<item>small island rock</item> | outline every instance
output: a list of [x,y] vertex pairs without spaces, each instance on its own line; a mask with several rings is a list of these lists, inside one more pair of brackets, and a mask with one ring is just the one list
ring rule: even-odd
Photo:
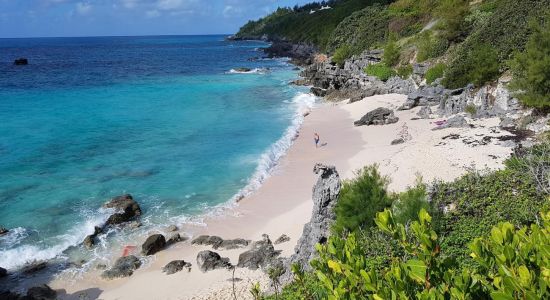
[[106,225],[114,225],[123,223],[131,220],[136,217],[141,215],[141,209],[139,205],[133,198],[130,194],[125,194],[127,195],[118,196],[112,199],[107,203],[102,206],[105,208],[114,208],[117,212],[110,216],[106,222]]

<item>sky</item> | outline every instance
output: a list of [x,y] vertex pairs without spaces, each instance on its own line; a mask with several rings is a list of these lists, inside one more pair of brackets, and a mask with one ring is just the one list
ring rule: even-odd
[[198,34],[228,34],[235,33],[239,27],[251,19],[256,19],[263,16],[281,6],[291,6],[308,3],[313,0],[0,0],[0,38],[23,37],[101,36],[134,35],[175,35]]

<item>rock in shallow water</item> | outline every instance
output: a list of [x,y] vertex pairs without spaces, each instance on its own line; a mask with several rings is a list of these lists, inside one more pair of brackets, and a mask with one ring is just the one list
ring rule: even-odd
[[133,198],[130,194],[125,194],[127,195],[117,196],[107,203],[102,206],[105,208],[114,208],[117,212],[109,217],[105,224],[106,225],[115,225],[130,221],[134,218],[141,215],[141,209],[139,205]]
[[223,258],[217,253],[209,250],[205,250],[198,253],[197,258],[197,264],[199,268],[202,272],[205,272],[217,269],[223,269],[223,268],[227,269],[232,267],[231,263],[229,262],[229,258]]
[[133,255],[128,255],[130,256],[121,257],[117,259],[114,265],[111,269],[104,271],[101,275],[102,278],[107,279],[111,279],[131,276],[135,270],[141,266],[141,261],[137,257]]
[[8,276],[7,275],[7,270],[1,267],[0,268],[0,278]]
[[0,235],[3,235],[9,232],[9,230],[4,227],[0,226]]
[[152,255],[162,250],[166,246],[166,242],[165,237],[161,234],[155,234],[150,236],[149,236],[146,241],[142,244],[142,249],[141,253],[144,255]]
[[191,269],[191,263],[186,262],[183,260],[175,260],[170,262],[165,266],[163,267],[162,271],[169,275],[176,273],[180,271],[184,268],[188,268],[189,272]]

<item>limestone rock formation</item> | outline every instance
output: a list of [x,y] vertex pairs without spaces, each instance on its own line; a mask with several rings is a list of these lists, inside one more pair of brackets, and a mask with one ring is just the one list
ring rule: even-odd
[[289,238],[286,234],[282,234],[280,237],[275,240],[274,244],[279,244],[284,243],[290,241],[290,236]]
[[[341,188],[341,181],[338,172],[334,166],[328,166],[321,164],[316,164],[313,169],[314,173],[320,175],[313,189],[313,198],[314,205],[310,222],[304,225],[303,233],[298,242],[295,248],[295,252],[285,264],[288,267],[294,263],[299,263],[306,269],[310,268],[308,262],[316,256],[315,244],[319,243],[324,244],[330,235],[330,227],[336,216],[334,210]],[[288,270],[286,273],[291,274]]]

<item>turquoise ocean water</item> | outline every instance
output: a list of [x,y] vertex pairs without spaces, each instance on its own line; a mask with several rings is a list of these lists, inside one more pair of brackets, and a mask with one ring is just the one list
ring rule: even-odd
[[[10,229],[10,233],[0,237],[0,266],[14,271],[30,260],[54,259],[63,262],[80,252],[78,244],[109,216],[99,207],[111,197],[125,193],[131,193],[144,210],[142,231],[182,222],[199,222],[204,214],[217,212],[219,207],[232,203],[237,196],[251,192],[258,187],[288,148],[301,122],[300,110],[313,104],[315,99],[300,88],[288,84],[298,73],[284,60],[261,59],[259,48],[268,46],[261,42],[226,42],[222,36],[166,36],[162,37],[131,37],[0,39],[0,225]],[[99,247],[92,253],[83,254],[86,259],[109,250],[113,243],[123,243],[131,233],[106,235]],[[29,66],[12,66],[13,59],[21,56],[29,58]],[[252,68],[252,72],[242,73],[231,70],[240,67]]]

